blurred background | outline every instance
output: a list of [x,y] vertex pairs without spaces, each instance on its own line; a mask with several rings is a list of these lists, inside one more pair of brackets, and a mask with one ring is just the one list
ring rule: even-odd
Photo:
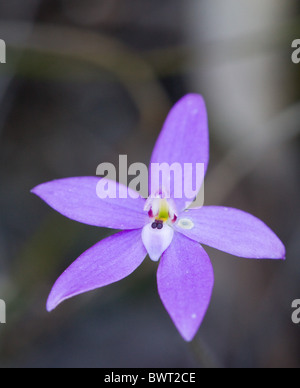
[[[291,322],[292,301],[300,298],[299,136],[300,128],[300,66],[292,63],[292,41],[300,37],[300,7],[296,0],[103,0],[0,0],[0,37],[7,43],[7,64],[0,64],[0,296],[7,303],[7,325],[0,325],[0,367],[137,367],[271,367],[300,367],[300,327]],[[67,301],[50,315],[45,310],[46,299],[55,280],[83,251],[113,232],[76,223],[55,212],[30,193],[32,187],[49,180],[74,176],[95,175],[96,167],[103,162],[118,163],[118,154],[127,154],[129,162],[148,162],[154,144],[171,105],[189,92],[201,93],[206,99],[210,123],[211,159],[205,186],[205,204],[210,205],[226,205],[245,210],[264,220],[280,237],[287,247],[287,262],[257,261],[241,259],[207,248],[214,266],[216,281],[210,308],[195,340],[189,345],[182,340],[159,300],[156,285],[156,264],[148,260],[130,277],[118,283]]]

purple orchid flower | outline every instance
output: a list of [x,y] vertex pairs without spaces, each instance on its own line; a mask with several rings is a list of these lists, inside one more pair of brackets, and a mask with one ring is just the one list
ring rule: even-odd
[[[138,268],[148,254],[153,261],[160,261],[157,274],[158,292],[165,307],[178,330],[186,341],[191,341],[200,327],[210,302],[214,280],[213,268],[208,255],[200,243],[240,257],[259,259],[285,259],[285,247],[279,239],[263,222],[251,215],[236,209],[212,206],[193,209],[187,209],[192,202],[185,197],[175,198],[172,188],[169,197],[163,191],[164,182],[151,193],[147,201],[140,196],[124,198],[113,198],[99,199],[96,193],[96,187],[99,181],[98,177],[78,177],[57,180],[40,185],[31,190],[54,209],[72,220],[95,226],[123,230],[101,241],[81,255],[61,276],[54,285],[47,302],[47,310],[51,311],[65,300],[82,293],[107,285],[125,278]],[[155,163],[179,163],[204,164],[206,171],[209,160],[209,138],[206,108],[202,97],[191,93],[179,101],[170,112],[152,154],[150,168]],[[183,182],[177,182],[171,174],[168,178],[173,189]],[[119,193],[129,189],[114,181],[115,188]]]

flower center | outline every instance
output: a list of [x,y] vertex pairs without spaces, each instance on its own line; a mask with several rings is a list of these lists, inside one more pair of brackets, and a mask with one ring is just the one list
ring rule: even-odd
[[167,199],[160,196],[153,197],[149,197],[146,203],[144,210],[147,211],[150,218],[153,221],[152,226],[153,229],[162,229],[165,223],[172,223],[176,222],[177,218],[175,208],[171,201]]

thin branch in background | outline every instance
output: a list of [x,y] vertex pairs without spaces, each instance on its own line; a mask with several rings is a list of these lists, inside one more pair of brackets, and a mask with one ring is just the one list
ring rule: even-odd
[[[17,67],[21,60],[23,53],[21,49],[18,54],[14,59],[14,63],[9,65],[10,69],[9,74],[2,75],[0,79],[0,104],[1,108],[0,117],[0,138],[8,115],[13,104],[15,95],[16,94],[12,93],[8,96],[8,91],[13,80],[16,74]],[[26,23],[26,27],[23,31],[22,36],[19,37],[21,42],[26,42],[31,34],[34,26],[34,21],[42,0],[35,0],[30,2],[29,2],[26,8],[26,14],[28,22]],[[6,34],[0,27],[1,34],[1,38],[4,38],[6,43],[10,38],[10,34]],[[0,24],[4,21],[0,20]]]
[[[233,146],[222,160],[211,170],[206,179],[206,187],[209,191],[209,202],[216,203],[222,203],[242,179],[255,169],[270,152],[274,153],[276,149],[284,143],[291,141],[300,132],[300,103],[298,102],[280,112],[272,119],[266,123],[261,133],[264,133],[264,138],[253,147],[249,146],[250,142],[248,138],[244,139],[243,143],[239,142]],[[222,187],[222,192],[216,188],[216,184]],[[243,159],[245,163],[239,163]],[[259,131],[258,127],[255,131]]]
[[[143,59],[132,50],[118,40],[114,38],[100,34],[74,28],[57,26],[56,25],[36,24],[31,32],[30,39],[25,41],[22,39],[23,33],[27,31],[28,27],[28,23],[1,22],[0,28],[6,35],[10,37],[7,41],[7,46],[15,50],[26,51],[30,52],[30,50],[43,54],[51,54],[89,64],[112,73],[121,83],[127,90],[138,110],[140,117],[139,128],[143,130],[146,137],[147,132],[154,127],[160,128],[160,123],[170,107],[170,101],[152,69]],[[22,66],[22,62],[18,65]]]

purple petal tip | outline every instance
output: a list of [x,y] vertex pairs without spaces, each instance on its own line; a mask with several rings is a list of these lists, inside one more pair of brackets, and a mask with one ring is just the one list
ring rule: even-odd
[[78,295],[119,281],[133,273],[143,261],[147,253],[140,238],[141,230],[134,230],[132,231],[124,231],[111,236],[101,241],[86,251],[61,275],[54,285],[49,296],[46,307],[49,313],[64,301]]
[[157,272],[158,291],[163,304],[184,340],[188,342],[192,341],[196,334],[204,318],[208,308],[213,290],[214,280],[213,268],[208,255],[200,245],[177,233],[169,249],[164,253]]

